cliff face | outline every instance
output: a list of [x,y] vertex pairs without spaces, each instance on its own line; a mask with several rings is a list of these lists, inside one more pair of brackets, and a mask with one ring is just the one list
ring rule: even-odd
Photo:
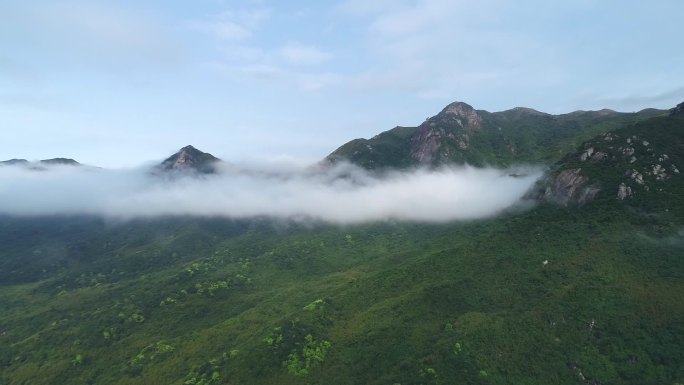
[[581,167],[574,169],[567,169],[562,171],[550,180],[544,192],[544,198],[552,202],[565,206],[571,205],[578,206],[582,206],[594,199],[601,189],[596,185],[589,185],[589,178],[581,174]]

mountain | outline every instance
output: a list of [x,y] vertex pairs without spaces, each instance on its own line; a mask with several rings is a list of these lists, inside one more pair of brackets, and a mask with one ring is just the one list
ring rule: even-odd
[[[659,116],[634,122],[632,114],[621,127],[586,137],[551,164],[548,176],[536,190],[541,200],[532,207],[481,220],[436,224],[392,221],[343,226],[262,218],[164,217],[119,221],[92,216],[0,217],[0,384],[190,385],[247,384],[530,384],[589,385],[682,384],[684,378],[684,188],[679,169],[684,162],[684,114],[676,111]],[[406,154],[429,154],[431,146],[413,147],[411,137],[441,146],[469,137],[463,157],[471,156],[490,115],[458,105],[440,117],[464,129],[453,135],[430,140],[430,129],[395,128],[376,140],[388,166],[407,159]],[[587,121],[616,114],[610,111],[578,112],[559,118],[521,108],[499,113],[502,119]],[[547,188],[562,184],[569,169],[573,180],[582,181],[564,201],[546,195]],[[573,134],[551,151],[518,148],[518,152],[545,158],[580,137]],[[404,144],[401,154],[391,151]],[[583,135],[598,127],[581,129]]]
[[29,161],[25,159],[9,159],[11,160],[0,161],[0,165],[6,166],[27,165],[29,164]]
[[157,169],[166,172],[194,172],[202,174],[209,174],[217,172],[216,164],[221,161],[221,160],[208,153],[203,152],[190,145],[184,147],[157,166]]
[[684,187],[684,114],[675,112],[676,108],[671,115],[653,118],[609,132],[597,136],[585,142],[553,166],[548,176],[542,183],[543,192],[538,192],[544,199],[563,205],[581,206],[595,200],[603,201],[616,200],[642,204],[660,202],[659,206],[670,204],[672,199],[677,199]]
[[65,165],[68,166],[80,166],[81,164],[73,159],[67,158],[53,158],[51,159],[47,159],[36,162],[30,162],[25,159],[12,159],[4,161],[0,161],[0,165],[11,166],[22,166],[29,167],[35,169],[41,169],[45,166]]
[[52,159],[48,159],[42,160],[38,163],[45,165],[61,165],[78,166],[81,164],[80,163],[72,159],[68,158],[54,158]]
[[447,106],[438,114],[428,119],[417,127],[397,127],[369,139],[355,139],[343,145],[325,158],[324,163],[332,164],[342,161],[349,161],[367,169],[406,168],[421,166],[436,166],[455,163],[459,164],[466,163],[477,166],[506,166],[516,163],[548,163],[556,161],[581,142],[595,135],[655,116],[667,114],[667,111],[650,109],[634,113],[621,113],[610,110],[590,111],[578,111],[561,115],[553,115],[522,107],[500,112],[491,113],[483,110],[477,110],[464,102],[456,102]]

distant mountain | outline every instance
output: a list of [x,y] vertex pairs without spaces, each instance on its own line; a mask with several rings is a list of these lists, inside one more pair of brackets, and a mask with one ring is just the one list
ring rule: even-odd
[[195,172],[203,174],[209,174],[217,172],[216,164],[221,161],[221,160],[208,153],[203,152],[190,145],[184,147],[157,166],[158,169],[164,171],[189,172]]
[[12,159],[4,161],[0,161],[0,165],[9,166],[21,166],[30,168],[40,170],[44,168],[44,166],[54,166],[58,165],[75,166],[81,166],[81,164],[73,159],[67,158],[54,158],[50,159],[46,159],[35,162],[30,162],[25,159]]
[[666,115],[667,111],[649,109],[634,113],[621,113],[605,109],[598,111],[578,111],[561,115],[553,115],[522,107],[500,112],[491,113],[483,110],[477,110],[464,102],[456,102],[447,106],[438,114],[428,119],[417,127],[397,127],[369,139],[355,139],[340,147],[325,158],[325,163],[332,164],[342,161],[349,161],[367,169],[406,168],[421,166],[436,166],[454,163],[458,164],[467,163],[478,166],[490,165],[505,166],[515,163],[553,163],[580,143],[599,133],[608,131],[655,116]]
[[67,158],[54,158],[52,159],[47,159],[39,161],[40,164],[49,165],[64,165],[77,166],[81,165],[81,164],[73,159]]
[[672,115],[653,118],[606,133],[597,136],[585,142],[554,165],[549,175],[542,183],[542,189],[536,193],[546,200],[566,206],[582,206],[594,200],[632,202],[638,205],[658,206],[665,205],[673,199],[680,199],[684,191],[684,124],[684,113],[679,112],[684,103],[673,109]]
[[8,166],[23,165],[25,165],[24,166],[29,164],[29,161],[25,159],[9,159],[11,160],[0,161],[0,165]]

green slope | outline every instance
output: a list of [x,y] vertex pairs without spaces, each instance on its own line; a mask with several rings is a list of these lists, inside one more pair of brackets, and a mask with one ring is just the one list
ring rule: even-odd
[[[577,384],[580,370],[585,378],[616,384],[673,383],[683,380],[684,308],[680,299],[684,291],[683,230],[659,217],[642,226],[643,218],[615,202],[613,207],[594,207],[579,211],[543,206],[525,214],[466,224],[441,225],[381,224],[344,228],[247,224],[239,233],[232,233],[235,224],[202,220],[136,225],[130,230],[140,234],[155,227],[155,234],[121,242],[112,237],[108,247],[100,242],[122,232],[121,228],[108,229],[83,243],[84,249],[114,248],[35,282],[3,286],[0,291],[2,380],[6,383],[180,384],[185,383],[273,383],[296,384],[417,383],[542,383]],[[303,352],[306,346],[311,356],[317,347],[321,362],[311,359],[306,377],[288,374],[287,361],[300,373],[306,358]],[[209,381],[216,371],[221,380]]]
[[[608,110],[594,111],[581,111],[560,115],[552,115],[525,108],[517,108],[507,111],[491,113],[483,110],[476,110],[464,103],[457,102],[451,104],[435,116],[428,119],[418,127],[397,127],[369,139],[356,139],[340,147],[326,158],[326,162],[335,163],[346,160],[368,169],[403,168],[422,166],[436,166],[454,163],[467,163],[478,166],[508,166],[515,163],[549,164],[558,160],[582,142],[600,133],[607,132],[638,121],[661,115],[666,115],[666,111],[649,109],[634,113],[620,113]],[[418,155],[421,149],[429,149],[429,154]]]
[[[600,181],[601,191],[581,208],[541,203],[531,210],[486,220],[450,224],[380,223],[343,227],[262,219],[240,221],[178,217],[115,223],[91,217],[0,218],[0,384],[567,384],[679,384],[684,382],[684,214],[682,175],[673,173],[663,181],[648,179],[649,192],[636,185],[631,196],[622,200],[615,197],[615,187],[626,182],[621,140],[635,136],[648,141],[630,167],[647,167],[664,153],[673,164],[682,161],[683,117],[656,118],[615,131],[609,141],[604,134],[590,140],[556,166],[551,176],[578,166],[590,177],[587,186]],[[590,147],[609,156],[581,160],[581,155]]]

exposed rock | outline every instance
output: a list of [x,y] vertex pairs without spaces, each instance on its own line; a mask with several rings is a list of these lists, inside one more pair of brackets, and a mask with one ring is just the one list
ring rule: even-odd
[[634,154],[635,150],[635,149],[631,147],[628,147],[622,150],[622,154],[626,156],[632,156]]
[[591,157],[594,152],[594,148],[593,147],[589,147],[580,155],[580,159],[581,161],[585,161],[590,157]]
[[482,119],[479,114],[475,111],[473,107],[465,103],[461,102],[455,102],[450,104],[443,109],[438,116],[449,116],[454,119],[458,121],[461,126],[465,126],[460,118],[464,118],[468,126],[472,128],[479,128],[482,122]]
[[626,198],[631,196],[632,194],[631,188],[624,183],[620,183],[617,194],[617,199],[622,200]]
[[594,199],[600,190],[597,186],[592,185],[588,185],[589,178],[583,175],[580,168],[575,169],[569,169],[561,171],[552,181],[546,189],[544,196],[546,199],[564,206],[572,205],[581,206]]
[[630,178],[640,185],[643,185],[644,183],[643,175],[637,171],[633,169],[629,174]]
[[450,104],[434,117],[430,118],[419,127],[411,139],[410,148],[410,156],[419,163],[426,164],[433,163],[441,157],[446,159],[451,154],[449,150],[445,151],[445,147],[454,146],[461,150],[465,150],[469,148],[471,134],[479,129],[482,124],[482,118],[475,109],[466,103],[456,102]]
[[658,181],[663,181],[669,177],[667,176],[665,168],[661,166],[663,165],[657,164],[652,166],[652,175],[654,175]]

